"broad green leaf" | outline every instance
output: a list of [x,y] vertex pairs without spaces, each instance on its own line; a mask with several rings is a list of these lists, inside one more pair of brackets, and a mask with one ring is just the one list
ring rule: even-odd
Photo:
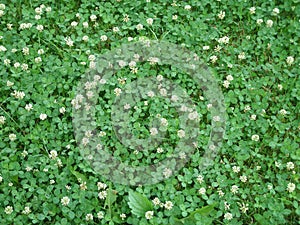
[[110,207],[116,200],[117,198],[116,192],[114,190],[110,189],[107,190],[107,195],[105,203],[105,207],[108,206]]
[[143,195],[137,192],[130,190],[129,193],[129,200],[128,204],[131,209],[131,211],[134,215],[138,216],[143,217],[147,211],[151,211],[153,208],[151,201],[150,201]]
[[270,223],[261,215],[259,214],[254,214],[254,217],[260,225],[266,225]]

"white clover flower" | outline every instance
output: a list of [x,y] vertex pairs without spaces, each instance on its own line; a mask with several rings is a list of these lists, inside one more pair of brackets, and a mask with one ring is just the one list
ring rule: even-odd
[[245,59],[246,57],[244,52],[242,52],[238,55],[238,59],[241,60]]
[[170,177],[172,174],[173,173],[171,169],[167,168],[165,168],[163,172],[163,174],[166,179]]
[[214,63],[218,60],[218,57],[215,55],[214,55],[210,57],[211,62]]
[[72,23],[71,21],[71,26],[74,27],[76,27],[78,24],[78,22],[74,21]]
[[249,9],[250,13],[251,14],[255,14],[256,8],[254,7],[252,7]]
[[163,148],[159,147],[157,149],[157,153],[162,153],[164,151]]
[[240,171],[240,167],[238,166],[233,166],[232,169],[234,173],[239,173]]
[[27,104],[26,103],[25,109],[28,111],[30,111],[33,107],[31,103]]
[[261,19],[257,19],[256,23],[259,25],[261,25],[263,22],[263,20]]
[[230,208],[230,204],[225,201],[224,204],[224,206],[225,210],[229,210]]
[[107,197],[107,191],[104,190],[98,193],[98,197],[103,200],[104,199]]
[[39,117],[41,120],[45,120],[47,117],[47,115],[43,113],[41,113]]
[[198,175],[197,180],[199,183],[199,184],[203,183],[204,179],[205,178],[201,175]]
[[11,62],[9,59],[4,59],[4,65],[8,66]]
[[11,215],[13,211],[14,211],[12,206],[7,206],[6,208],[5,206],[4,212],[9,215],[10,213]]
[[223,197],[225,193],[220,189],[217,190],[219,196],[222,197]]
[[233,217],[231,213],[227,212],[226,214],[225,212],[224,219],[227,220],[231,220]]
[[22,211],[22,215],[23,214],[27,215],[30,214],[31,210],[30,211],[30,207],[27,206],[23,208],[25,209]]
[[3,5],[1,2],[0,6],[0,10],[5,10],[6,7],[4,3]]
[[293,162],[288,162],[286,165],[287,169],[289,170],[293,170],[294,168],[295,167]]
[[47,12],[51,12],[52,10],[52,8],[50,7],[46,7],[45,11]]
[[244,109],[244,112],[250,111],[251,110],[251,106],[247,105],[246,105]]
[[186,137],[185,136],[185,131],[181,129],[182,130],[178,130],[177,132],[177,136],[180,138]]
[[245,203],[240,204],[238,203],[240,206],[240,210],[243,212],[241,213],[245,213],[249,210],[248,205],[249,204],[243,204]]
[[1,44],[0,48],[0,52],[4,52],[8,50],[3,46]]
[[146,21],[148,25],[149,24],[151,27],[153,23],[153,19],[152,18],[148,18]]
[[119,88],[115,88],[114,91],[114,92],[116,96],[120,96],[120,95],[122,92],[123,91]]
[[127,217],[126,214],[122,213],[121,215],[120,213],[120,218],[123,220]]
[[289,183],[287,186],[287,191],[291,193],[292,192],[295,190],[296,186],[294,183]]
[[23,99],[25,97],[25,93],[21,91],[16,91],[15,89],[14,91],[11,95],[15,97],[17,99]]
[[224,36],[224,37],[218,39],[218,43],[223,44],[228,44],[229,42],[229,37],[228,36]]
[[29,48],[28,47],[24,47],[22,50],[23,54],[25,55],[29,55]]
[[199,194],[204,195],[206,193],[206,189],[203,187],[199,189],[198,192]]
[[9,137],[10,141],[15,141],[16,139],[16,134],[9,134]]
[[6,83],[7,87],[10,87],[14,85],[14,83],[8,80],[7,81]]
[[89,26],[88,22],[83,22],[82,24],[84,28],[88,28]]
[[56,150],[51,150],[49,156],[50,158],[54,160],[55,159],[57,158],[58,154]]
[[21,69],[24,71],[28,70],[28,64],[24,63],[21,65]]
[[105,190],[107,187],[108,186],[104,183],[100,182],[97,183],[98,190],[103,190],[101,189]]
[[106,132],[104,131],[100,131],[99,134],[100,137],[102,137],[106,136]]
[[241,176],[240,177],[241,182],[243,182],[243,183],[247,182],[247,176],[243,175]]
[[82,40],[86,42],[89,40],[89,37],[86,35],[82,37]]
[[59,110],[60,113],[63,114],[67,111],[66,110],[65,107],[61,107]]
[[154,212],[152,211],[147,211],[145,214],[145,218],[148,220],[153,218]]
[[209,50],[211,48],[208,46],[203,46],[203,50]]
[[255,134],[251,136],[251,140],[258,142],[259,140],[259,135]]
[[258,117],[254,114],[253,113],[250,117],[251,120],[256,120],[256,117]]
[[154,128],[154,127],[150,129],[150,133],[153,137],[154,136],[158,134],[158,132],[157,128]]
[[281,11],[277,8],[274,8],[272,12],[273,15],[278,15],[280,12]]
[[124,106],[124,109],[127,110],[131,108],[131,105],[128,103],[127,102]]
[[266,22],[266,26],[270,28],[273,26],[273,21],[271,20],[267,20]]
[[225,16],[225,12],[224,11],[220,11],[217,16],[218,16],[218,18],[222,20],[222,18],[223,20]]
[[65,41],[68,46],[71,47],[75,44],[74,43],[70,37],[68,37],[64,38]]
[[232,75],[227,75],[226,78],[228,81],[232,81],[233,79]]
[[170,201],[166,201],[164,205],[164,206],[167,210],[171,210],[173,207],[173,203]]
[[61,203],[63,206],[67,206],[69,204],[70,200],[70,198],[66,196],[61,199]]
[[91,214],[86,214],[86,218],[85,216],[86,221],[93,221],[93,215]]
[[41,57],[37,57],[33,60],[35,60],[35,63],[39,63],[43,61],[42,60]]
[[155,197],[152,201],[155,206],[160,205],[161,202],[160,202],[159,198]]
[[126,13],[123,18],[123,19],[124,22],[128,22],[130,20],[128,15]]
[[167,90],[165,88],[161,88],[159,91],[161,96],[166,96],[167,94]]
[[91,21],[95,22],[97,18],[97,16],[95,15],[91,15],[90,17]]
[[137,26],[136,24],[136,29],[138,30],[142,30],[143,29],[143,25],[142,24],[138,24]]
[[231,188],[231,192],[234,194],[238,193],[239,187],[237,185],[233,185]]
[[153,95],[155,95],[153,91],[149,91],[147,94],[147,96],[151,98],[155,96]]
[[118,32],[120,31],[119,27],[113,27],[113,32],[117,33]]
[[189,5],[185,5],[184,9],[187,10],[191,10],[191,6]]
[[18,62],[16,62],[15,64],[14,62],[14,67],[17,68],[21,66],[22,65]]
[[226,80],[224,82],[223,80],[223,85],[225,88],[229,88],[230,82],[231,81]]
[[288,112],[284,109],[281,109],[279,112],[279,114],[283,115],[284,117],[287,113]]
[[172,15],[172,20],[177,20],[178,19],[178,15]]
[[42,25],[37,25],[36,29],[41,32],[42,31],[44,30],[44,26]]
[[97,213],[97,218],[99,219],[103,219],[104,217],[104,212],[100,211]]
[[294,62],[294,57],[292,56],[288,56],[286,59],[286,61],[289,66],[293,64]]

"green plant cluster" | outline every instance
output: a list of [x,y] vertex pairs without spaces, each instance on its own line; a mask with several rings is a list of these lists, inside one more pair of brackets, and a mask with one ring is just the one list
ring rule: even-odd
[[[159,0],[130,1],[126,0],[88,0],[52,1],[10,0],[0,2],[0,218],[0,224],[110,224],[154,224],[188,225],[193,224],[230,224],[234,225],[251,224],[299,224],[300,210],[299,204],[300,194],[299,174],[300,88],[300,4],[299,0],[264,1],[230,0],[191,0],[187,1]],[[195,53],[211,70],[224,94],[227,115],[226,130],[222,147],[214,159],[214,164],[204,169],[199,168],[199,161],[207,147],[211,128],[210,105],[203,92],[189,76],[170,65],[160,65],[150,62],[139,63],[120,69],[107,84],[107,89],[100,94],[96,123],[102,127],[98,137],[105,142],[106,149],[118,159],[135,166],[156,163],[171,155],[178,136],[178,114],[165,99],[145,98],[130,108],[131,118],[128,124],[136,137],[143,138],[152,136],[149,124],[159,114],[168,121],[168,135],[162,148],[144,152],[135,152],[125,147],[117,138],[112,127],[110,115],[116,97],[125,84],[142,77],[162,77],[172,80],[186,90],[196,107],[199,117],[200,134],[197,148],[188,163],[176,174],[169,174],[165,180],[157,184],[142,186],[127,186],[113,183],[94,171],[80,153],[79,145],[75,140],[72,121],[76,87],[88,70],[94,67],[98,56],[121,46],[141,39],[165,41],[182,46]]]

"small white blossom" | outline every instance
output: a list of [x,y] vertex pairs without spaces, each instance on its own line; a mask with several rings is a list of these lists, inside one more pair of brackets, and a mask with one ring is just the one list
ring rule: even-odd
[[167,210],[171,210],[173,207],[173,203],[170,201],[166,201],[164,205],[164,206]]
[[68,205],[70,201],[70,198],[66,196],[61,199],[61,204],[64,206]]
[[12,206],[7,206],[6,208],[5,206],[4,212],[7,214],[12,214],[13,210],[14,211]]
[[239,173],[240,171],[240,167],[238,166],[233,166],[232,169],[234,173]]
[[236,194],[238,191],[239,187],[237,185],[233,185],[231,188],[231,192],[234,194]]
[[295,190],[296,186],[294,183],[289,183],[287,186],[287,191],[291,193],[292,192]]
[[227,212],[226,214],[225,212],[224,219],[227,220],[231,220],[233,218],[232,214]]
[[40,114],[40,119],[43,120],[45,120],[47,117],[47,115],[43,113]]
[[263,20],[261,19],[257,19],[256,23],[259,25],[261,25],[263,22]]
[[122,213],[121,215],[120,213],[120,218],[123,220],[127,217],[126,214]]
[[9,134],[9,137],[10,141],[15,141],[16,139],[16,134]]
[[86,214],[86,218],[85,216],[86,221],[93,221],[93,215],[91,214]]
[[286,168],[289,170],[293,170],[295,167],[293,162],[289,162],[286,164]]
[[154,212],[152,211],[147,211],[145,214],[145,218],[148,220],[153,218]]
[[136,27],[137,30],[142,30],[143,29],[143,25],[142,24],[138,24]]
[[251,136],[251,139],[254,141],[258,142],[259,140],[259,135],[255,134]]
[[252,7],[249,9],[250,13],[251,14],[255,14],[256,8],[254,7]]
[[294,62],[294,57],[292,56],[288,56],[286,59],[286,61],[288,65],[292,65]]
[[186,137],[185,136],[185,131],[181,129],[182,130],[178,130],[177,132],[177,136],[180,138]]
[[150,130],[150,134],[153,136],[157,135],[158,133],[158,132],[157,128],[151,128]]
[[204,195],[206,193],[206,189],[203,187],[199,189],[198,192],[199,194]]
[[22,211],[22,215],[23,214],[27,215],[31,212],[30,207],[27,206],[23,208],[25,209]]
[[152,18],[148,18],[146,21],[148,25],[149,23],[150,27],[153,23],[153,19]]
[[267,20],[266,22],[266,26],[270,28],[271,27],[273,26],[273,21],[271,20]]
[[224,11],[220,11],[218,15],[217,15],[219,19],[222,19],[220,20],[224,19],[225,15],[225,12]]

